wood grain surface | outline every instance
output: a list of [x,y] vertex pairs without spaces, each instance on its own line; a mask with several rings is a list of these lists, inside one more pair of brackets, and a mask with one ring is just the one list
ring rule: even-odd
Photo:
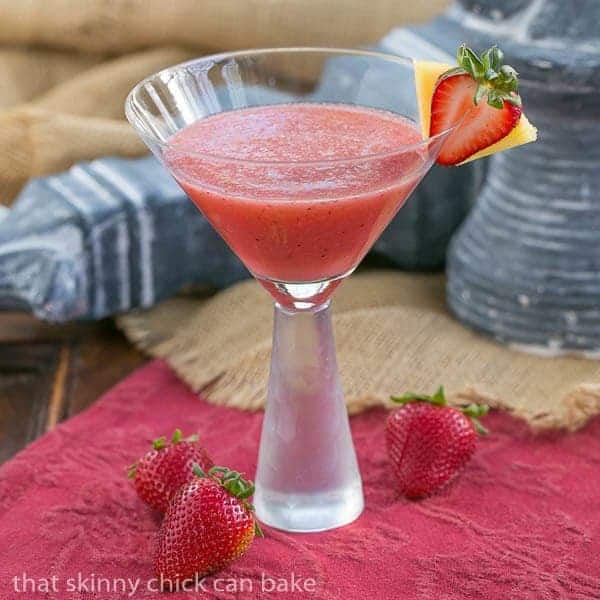
[[31,316],[18,313],[0,313],[0,462],[4,462],[27,444],[63,420],[85,409],[105,391],[146,361],[143,354],[130,345],[110,319],[94,323],[82,323],[60,326],[41,323]]

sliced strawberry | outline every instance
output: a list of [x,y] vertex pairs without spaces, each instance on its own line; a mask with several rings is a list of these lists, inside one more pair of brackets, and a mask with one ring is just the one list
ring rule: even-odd
[[460,66],[445,73],[439,78],[433,94],[431,108],[430,137],[455,127],[445,140],[437,160],[440,165],[456,165],[508,135],[516,127],[522,113],[520,97],[517,93],[517,74],[510,66],[501,64],[503,55],[499,49],[494,47],[482,54],[481,58],[466,46],[461,46],[458,53],[458,61]]

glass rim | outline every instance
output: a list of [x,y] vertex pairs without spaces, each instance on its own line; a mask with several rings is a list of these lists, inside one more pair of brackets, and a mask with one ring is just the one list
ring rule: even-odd
[[[135,98],[148,83],[191,66],[206,63],[214,63],[232,58],[248,57],[272,54],[293,54],[314,53],[338,55],[365,56],[414,67],[414,59],[406,56],[372,50],[333,47],[305,46],[278,47],[238,50],[216,53],[187,60],[160,70],[148,76],[136,84],[129,93],[125,101],[125,114],[132,127],[145,139],[151,138],[152,142],[162,148],[169,147],[169,141],[162,141],[142,127],[135,125],[144,118],[136,113],[141,110],[136,104]],[[327,159],[307,160],[255,160],[234,156],[221,155],[204,152],[184,152],[187,156],[207,159],[212,161],[243,164],[249,166],[319,166],[353,164],[384,159],[424,148],[436,141],[445,137],[455,129],[459,122],[434,135],[415,143],[403,145],[387,151],[365,155]],[[400,116],[412,122],[408,117],[392,111],[386,111]],[[382,110],[358,104],[353,106]],[[257,106],[277,106],[285,103],[270,105],[261,105]],[[200,118],[207,118],[214,115]]]

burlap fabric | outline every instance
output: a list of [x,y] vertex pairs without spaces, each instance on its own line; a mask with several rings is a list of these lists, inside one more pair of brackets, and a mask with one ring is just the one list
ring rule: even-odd
[[444,9],[450,0],[428,0],[422,3],[381,0],[366,2],[358,0],[192,0],[110,0],[30,0],[24,1],[0,0],[0,203],[9,204],[29,178],[63,170],[75,162],[105,155],[135,156],[145,152],[145,148],[124,120],[123,105],[126,95],[136,82],[155,71],[170,65],[207,52],[254,47],[300,45],[353,46],[374,42],[395,26],[427,20]]
[[[130,89],[144,76],[157,70],[191,57],[194,53],[182,49],[163,48],[129,55],[92,66],[52,87],[24,104],[12,106],[0,113],[0,197],[5,204],[10,203],[29,178],[61,171],[81,160],[88,160],[105,155],[136,156],[148,151],[123,117],[123,104]],[[71,63],[63,63],[75,69],[78,63]],[[66,66],[59,74],[70,71]]]
[[[431,391],[439,384],[444,384],[453,402],[483,401],[524,418],[536,429],[557,428],[577,429],[600,410],[600,383],[600,362],[571,357],[545,358],[512,350],[464,328],[449,315],[444,304],[444,277],[375,271],[351,277],[336,293],[334,304],[334,322],[341,374],[349,410],[354,413],[374,405],[387,404],[390,394],[408,391]],[[151,310],[122,317],[118,322],[131,340],[151,355],[163,358],[194,390],[201,390],[210,401],[251,410],[261,408],[265,400],[271,342],[272,305],[269,297],[257,283],[247,280],[204,301],[187,296],[170,300]]]
[[0,44],[41,44],[52,47],[104,53],[122,53],[155,46],[175,44],[204,50],[233,49],[264,46],[333,45],[350,46],[376,40],[399,23],[425,20],[448,5],[448,0],[428,0],[421,2],[394,0],[258,0],[113,0],[29,0],[21,2],[0,0]]

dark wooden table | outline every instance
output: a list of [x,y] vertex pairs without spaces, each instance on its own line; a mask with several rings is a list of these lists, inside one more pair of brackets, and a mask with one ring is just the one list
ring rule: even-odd
[[[61,421],[85,409],[103,393],[146,361],[147,357],[133,347],[110,319],[96,322],[55,325],[43,323],[25,313],[0,312],[0,464],[12,456],[19,450]],[[360,267],[361,271],[370,268],[390,268],[391,262],[381,257],[369,255]],[[191,286],[186,292],[200,298],[208,298],[215,290],[204,286]]]
[[26,445],[61,421],[85,409],[105,391],[148,359],[129,343],[110,319],[94,323],[80,323],[61,326],[41,323],[30,316],[18,313],[0,313],[0,464]]

